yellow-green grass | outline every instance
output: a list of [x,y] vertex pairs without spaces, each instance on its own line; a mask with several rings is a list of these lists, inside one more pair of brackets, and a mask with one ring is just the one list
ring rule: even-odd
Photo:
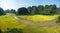
[[35,22],[46,21],[52,20],[56,18],[57,17],[59,16],[57,15],[53,15],[49,16],[43,15],[36,15],[32,16],[18,16],[21,18],[28,20]]
[[60,25],[50,26],[37,26],[29,25],[21,23],[19,23],[21,22],[17,20],[10,15],[8,14],[4,16],[0,16],[0,29],[5,30],[8,28],[22,28],[24,33],[42,33],[40,32],[45,33],[60,33]]
[[60,33],[60,25],[56,25],[54,26],[27,26],[24,30],[24,32],[31,33]]
[[19,21],[14,18],[9,14],[8,14],[4,16],[0,16],[0,29],[5,30],[8,28],[23,28],[27,26],[26,24],[19,23],[21,22]]

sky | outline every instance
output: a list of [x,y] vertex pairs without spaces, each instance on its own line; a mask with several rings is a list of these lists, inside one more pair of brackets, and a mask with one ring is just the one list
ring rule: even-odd
[[25,7],[34,6],[43,5],[44,6],[45,5],[56,4],[58,8],[59,6],[60,8],[60,0],[0,0],[0,7],[4,9],[4,10],[9,9],[16,9],[16,10],[21,7]]

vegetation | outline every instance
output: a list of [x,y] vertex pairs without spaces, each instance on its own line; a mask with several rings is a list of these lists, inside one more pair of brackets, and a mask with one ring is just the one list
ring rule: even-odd
[[[52,20],[55,19],[56,17],[58,17],[58,21],[56,21],[60,23],[60,16],[58,14],[60,14],[60,8],[57,8],[55,4],[54,5],[45,5],[45,6],[39,5],[39,6],[32,6],[32,7],[25,8],[25,7],[19,8],[17,11],[17,12],[14,9],[11,9],[11,10],[8,9],[8,10],[6,10],[6,13],[5,12],[2,8],[0,8],[0,15],[3,15],[3,16],[0,16],[0,33],[7,33],[8,32],[8,33],[60,33],[60,25],[57,24],[53,26],[35,26],[35,25],[24,24],[24,23],[21,23],[21,21],[19,21],[12,17],[11,14],[7,14],[7,13],[13,13],[17,15],[21,15],[19,17],[27,20],[34,21],[34,22],[40,22],[40,21],[48,21],[48,20]],[[11,29],[8,29],[8,28],[11,28]],[[6,15],[5,14],[6,14]],[[56,15],[57,14],[57,15]],[[32,15],[33,15],[33,16]],[[59,16],[59,17],[58,16]]]
[[[24,28],[24,33],[59,33],[60,31],[60,27],[59,29],[60,26],[59,25],[51,26],[29,26],[31,25],[27,26],[28,27]],[[59,26],[59,27],[58,28],[58,26]]]
[[58,9],[57,7],[54,3],[53,5],[44,5],[46,6],[41,5],[37,6],[27,7],[28,8],[22,7],[17,9],[17,13],[16,10],[13,9],[9,10],[10,9],[4,10],[7,12],[5,13],[4,11],[1,7],[0,10],[0,14],[12,13],[16,14],[17,15],[42,15],[40,14],[45,15],[49,15],[60,14],[60,6]]
[[7,13],[10,13],[10,10],[8,9],[4,11]]
[[60,25],[60,16],[58,16],[57,24],[58,22]]
[[[18,30],[17,32],[19,31],[20,32],[19,29],[23,29],[23,31],[20,31],[24,33],[59,33],[60,32],[60,25],[55,25],[55,26],[34,26],[34,25],[28,25],[20,22],[21,22],[13,18],[10,14],[6,14],[5,16],[0,16],[0,28],[3,32],[10,32],[10,31],[12,32],[15,31],[16,32],[16,30]],[[55,18],[56,16],[44,16],[46,18],[46,17],[51,17],[51,18],[54,17]],[[8,31],[7,28],[13,28],[13,30],[9,29]],[[37,16],[37,17],[39,17]],[[3,19],[5,19],[3,20]],[[15,28],[17,28],[15,29]],[[43,15],[42,15],[43,16]],[[35,17],[36,18],[36,17]],[[41,18],[41,17],[40,17]]]
[[6,32],[5,30],[4,33],[23,33],[23,30],[22,29],[12,28],[8,28]]
[[22,7],[23,8],[19,8],[17,12],[17,15],[28,15],[29,12],[28,11],[26,8]]
[[15,28],[13,27],[19,28],[23,28],[27,26],[26,24],[23,24],[19,21],[14,18],[9,14],[7,14],[3,16],[0,16],[0,29],[2,30],[6,30],[8,28]]
[[[23,9],[23,11],[19,10],[20,8],[18,9],[17,13],[21,13],[21,16],[22,14],[25,14],[25,13],[29,15],[35,15],[38,14],[39,15],[39,14],[42,14],[42,15],[54,15],[54,14],[60,14],[60,7],[58,9],[55,4],[54,5],[45,5],[45,6],[39,5],[39,6],[32,6],[32,7],[27,7],[27,8],[23,7],[21,7],[26,9]],[[26,10],[25,12],[24,10]],[[21,11],[21,12],[19,12],[19,11]]]
[[39,22],[51,20],[55,19],[55,18],[59,16],[57,15],[53,15],[49,16],[43,15],[35,15],[31,16],[19,16],[20,18],[28,20],[35,22]]
[[0,9],[0,15],[5,15],[6,14],[4,10],[1,8]]
[[10,13],[16,14],[16,10],[12,9],[11,8]]
[[0,32],[1,33],[3,33],[1,29]]

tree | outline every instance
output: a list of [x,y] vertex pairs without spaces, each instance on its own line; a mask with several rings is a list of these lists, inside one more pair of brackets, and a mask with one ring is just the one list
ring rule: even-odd
[[32,6],[32,10],[31,13],[34,14],[38,14],[38,8],[36,6]]
[[40,5],[38,7],[38,13],[41,14],[44,12],[44,6]]
[[10,13],[16,14],[16,10],[15,9],[11,9]]
[[57,9],[57,14],[60,14],[60,7],[58,8]]
[[10,13],[10,10],[8,9],[4,11],[7,13]]
[[24,7],[20,8],[17,10],[17,15],[28,15],[29,14],[28,10]]
[[5,15],[6,14],[4,10],[0,7],[0,15]]
[[49,15],[50,13],[49,7],[51,7],[49,5],[45,5],[43,14]]
[[56,14],[57,10],[57,8],[55,4],[54,5],[50,5],[50,14]]
[[53,5],[45,5],[44,10],[44,14],[49,15],[56,14],[57,10],[57,8],[55,4]]
[[29,13],[31,14],[32,8],[33,7],[29,7],[27,8]]

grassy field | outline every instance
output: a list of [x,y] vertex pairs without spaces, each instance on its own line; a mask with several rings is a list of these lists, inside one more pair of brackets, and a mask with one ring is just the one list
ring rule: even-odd
[[5,30],[8,28],[23,28],[28,25],[25,24],[21,24],[20,21],[19,21],[15,19],[9,14],[8,14],[4,16],[0,16],[0,29]]
[[52,16],[40,15],[36,15],[32,16],[18,16],[21,18],[28,20],[35,22],[46,21],[47,21],[55,19],[58,15],[53,15],[55,16],[50,15]]
[[[6,30],[8,28],[22,28],[24,33],[60,33],[60,25],[50,26],[36,26],[24,24],[19,21],[15,19],[9,14],[8,14],[4,16],[0,16],[0,29],[2,30]],[[47,20],[51,20],[55,18],[56,17],[58,16],[54,15],[56,16],[46,16],[40,15],[40,18],[39,15],[34,15],[36,16],[21,16],[21,18],[25,18],[26,20],[26,18],[30,20],[31,19],[35,21],[35,18],[38,19],[36,21],[41,20],[43,17],[44,21],[46,19]],[[32,17],[33,17],[33,18],[32,19]],[[42,21],[43,21],[43,20],[42,19]]]

